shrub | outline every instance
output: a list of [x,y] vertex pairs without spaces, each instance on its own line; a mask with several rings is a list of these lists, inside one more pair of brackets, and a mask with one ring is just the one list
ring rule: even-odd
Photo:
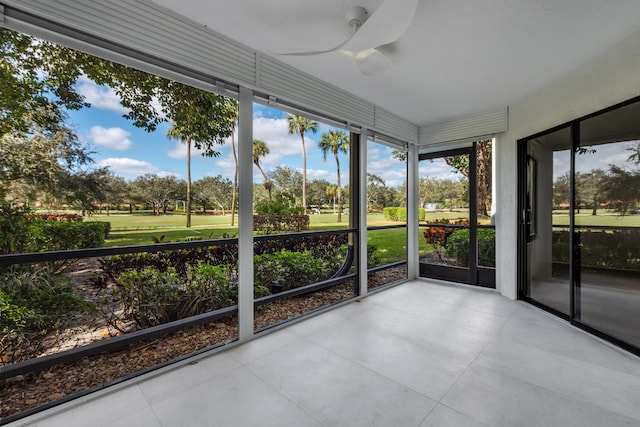
[[32,223],[31,228],[31,240],[29,244],[31,251],[50,251],[102,247],[106,236],[107,226],[101,222],[88,222],[84,223],[69,221],[47,221],[37,220]]
[[26,252],[29,243],[30,229],[30,225],[33,220],[33,216],[27,211],[24,212],[18,209],[5,206],[0,206],[0,254],[9,254]]
[[140,271],[136,270],[124,271],[119,277],[113,290],[113,295],[122,305],[122,318],[134,321],[137,327],[146,328],[182,318],[182,312],[185,308],[180,305],[182,281],[173,269],[163,273],[150,267]]
[[[396,221],[407,222],[407,207],[385,207],[383,210],[383,215],[387,221]],[[418,221],[425,221],[425,210],[422,208],[418,208]]]
[[298,215],[303,213],[303,209],[295,205],[295,199],[291,196],[284,194],[278,194],[271,200],[267,200],[256,203],[254,208],[254,212],[259,215]]
[[52,221],[79,222],[83,222],[83,216],[76,214],[38,214],[39,219],[46,221]]
[[285,231],[290,232],[298,232],[310,229],[309,228],[309,216],[296,214],[284,215],[269,214],[267,215],[254,215],[253,217],[254,231],[258,231],[262,233],[269,234],[276,232],[281,232]]
[[[477,230],[477,238],[478,248],[477,253],[479,266],[495,267],[495,229],[486,228],[481,228]],[[446,247],[446,253],[457,260],[460,265],[468,266],[469,256],[469,229],[459,229],[449,236]]]
[[231,270],[237,269],[238,252],[236,243],[227,245],[155,252],[142,252],[111,256],[99,260],[103,274],[95,280],[101,283],[109,280],[114,281],[118,280],[121,274],[129,270],[135,270],[140,271],[149,268],[162,272],[166,272],[172,267],[180,276],[186,276],[188,265],[196,265],[200,263],[212,265],[225,265]]
[[63,327],[66,320],[76,314],[93,310],[93,304],[80,298],[74,293],[68,280],[60,275],[56,275],[48,267],[31,268],[22,266],[14,267],[0,274],[0,338],[0,360],[4,363],[14,363],[32,358],[37,356],[42,343],[52,331]]
[[272,239],[262,239],[254,241],[254,253],[257,255],[280,252],[284,250],[299,252],[307,250],[312,252],[315,257],[327,260],[345,255],[348,241],[348,233],[338,233],[335,234],[297,235],[292,235],[284,238]]
[[397,212],[399,208],[395,207],[384,207],[383,212],[384,218],[388,221],[398,221],[398,212]]
[[[638,241],[640,234],[637,230],[613,230],[599,231],[583,230],[576,233],[580,240],[579,246],[580,262],[582,266],[601,268],[611,268],[635,270],[640,270],[640,258],[638,250]],[[552,250],[553,262],[569,263],[569,231],[563,230],[553,231],[552,238]]]
[[110,228],[110,224],[99,222],[81,222],[82,217],[71,214],[38,216],[33,214],[28,210],[23,211],[7,207],[0,207],[0,253],[4,254],[61,250],[102,247]]
[[380,254],[376,251],[378,251],[378,247],[375,245],[367,245],[367,266],[368,268],[372,268],[379,265],[380,263]]
[[273,286],[276,281],[280,282],[282,287],[280,290],[286,290],[307,285],[328,279],[337,271],[340,266],[339,260],[325,260],[315,257],[312,252],[308,251],[296,252],[283,250],[283,251],[275,253],[254,256],[254,282],[259,285],[268,288],[273,292]]
[[[132,321],[138,329],[146,328],[216,310],[237,304],[238,294],[237,283],[233,271],[227,266],[213,265],[200,262],[195,265],[186,265],[186,274],[181,275],[172,266],[163,271],[148,267],[141,270],[129,270],[121,272],[112,291],[112,297],[122,305],[122,312],[113,312],[108,315],[110,323],[118,329],[124,332],[123,324]],[[255,296],[268,295],[269,291],[264,287],[256,285]]]

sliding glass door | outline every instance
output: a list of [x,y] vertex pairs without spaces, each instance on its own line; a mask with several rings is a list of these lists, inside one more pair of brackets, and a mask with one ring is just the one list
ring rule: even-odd
[[520,268],[520,296],[562,316],[579,326],[640,354],[640,119],[640,100],[634,100],[521,141],[519,148]]

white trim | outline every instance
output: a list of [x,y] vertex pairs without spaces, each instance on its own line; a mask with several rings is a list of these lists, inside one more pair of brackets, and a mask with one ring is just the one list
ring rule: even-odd
[[367,216],[368,212],[367,199],[367,146],[368,134],[367,129],[362,129],[360,136],[358,147],[359,161],[360,165],[359,172],[359,203],[360,207],[359,212],[359,241],[357,247],[359,255],[359,263],[357,267],[360,274],[360,280],[359,284],[361,297],[366,296],[368,292],[367,255],[368,251],[367,246],[368,233],[367,228]]
[[411,280],[419,277],[419,241],[418,190],[418,171],[419,167],[418,162],[418,147],[412,143],[408,148],[407,171],[407,279]]
[[420,127],[419,132],[419,142],[420,146],[427,146],[431,147],[459,141],[479,140],[483,136],[487,136],[508,131],[508,108],[506,107],[501,109],[472,115],[460,119],[432,125]]
[[253,130],[253,92],[245,88],[240,88],[238,138],[239,188],[238,231],[238,266],[239,274],[238,306],[239,340],[244,341],[251,339],[254,334],[254,285],[253,258],[254,254],[253,243],[253,156],[252,152]]
[[201,83],[185,80],[175,69],[190,70],[209,85],[205,90],[213,90],[216,79],[236,87],[242,86],[263,94],[276,96],[282,102],[328,117],[340,118],[349,126],[372,128],[398,139],[417,143],[418,126],[342,89],[336,87],[222,35],[213,30],[152,2],[132,0],[112,0],[105,2],[82,2],[75,0],[42,1],[38,0],[3,0],[7,17],[16,16],[7,27],[40,37],[111,60],[201,88]]

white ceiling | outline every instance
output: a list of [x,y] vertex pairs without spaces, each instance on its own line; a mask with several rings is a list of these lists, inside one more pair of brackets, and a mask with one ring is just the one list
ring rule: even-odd
[[[276,56],[282,61],[384,108],[418,125],[434,124],[504,107],[514,103],[577,68],[583,63],[640,30],[640,0],[420,0],[414,19],[407,32],[386,52],[396,65],[386,76],[368,77],[361,74],[352,59],[336,53],[304,57]],[[355,5],[364,6],[371,14],[383,0],[188,0],[153,0],[159,4],[261,52],[304,51],[328,49],[349,38],[350,30],[343,17],[347,9]]]

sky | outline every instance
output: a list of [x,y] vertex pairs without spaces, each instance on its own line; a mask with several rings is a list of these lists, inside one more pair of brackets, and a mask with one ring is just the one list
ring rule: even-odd
[[[108,166],[111,171],[129,181],[149,172],[164,176],[172,175],[182,179],[186,179],[186,145],[180,141],[165,137],[170,124],[162,123],[153,134],[135,127],[123,116],[127,111],[120,103],[119,98],[111,88],[97,85],[88,78],[81,78],[76,87],[77,91],[84,96],[91,107],[68,112],[70,125],[93,153],[92,157],[97,167]],[[267,174],[281,164],[302,171],[302,151],[300,135],[288,135],[287,113],[271,107],[253,104],[253,136],[266,142],[271,152],[261,160],[261,165]],[[305,144],[307,155],[307,180],[324,179],[333,183],[337,183],[336,162],[331,152],[324,161],[322,150],[317,146],[323,134],[335,128],[319,122],[317,133],[305,133]],[[380,144],[368,142],[368,172],[381,176],[389,187],[401,186],[406,180],[406,166],[392,156],[392,149]],[[218,147],[219,156],[212,158],[203,157],[200,152],[192,147],[191,164],[193,181],[203,177],[221,175],[232,179],[234,171],[234,163],[229,137],[223,145]],[[348,154],[339,153],[342,186],[348,183],[349,165]],[[257,168],[253,167],[254,182],[261,183],[263,179]]]
[[[626,169],[633,169],[636,165],[628,159],[634,153],[630,150],[636,145],[637,141],[633,140],[591,146],[587,147],[590,151],[576,155],[575,166],[577,172],[586,173],[596,169],[600,169],[607,172],[612,164]],[[553,151],[553,177],[554,181],[561,176],[567,173],[570,167],[570,154],[569,150]]]

